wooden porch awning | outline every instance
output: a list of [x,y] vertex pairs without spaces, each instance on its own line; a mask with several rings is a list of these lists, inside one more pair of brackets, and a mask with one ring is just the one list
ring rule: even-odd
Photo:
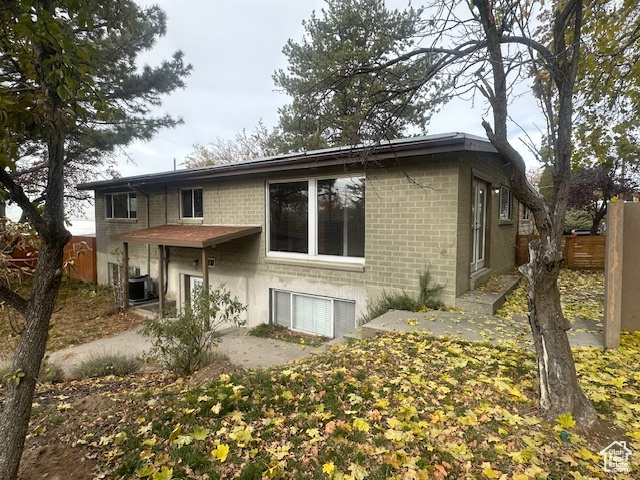
[[162,225],[129,232],[113,236],[113,240],[129,243],[138,243],[179,247],[206,248],[236,239],[261,232],[262,228],[258,226],[215,226],[193,225]]

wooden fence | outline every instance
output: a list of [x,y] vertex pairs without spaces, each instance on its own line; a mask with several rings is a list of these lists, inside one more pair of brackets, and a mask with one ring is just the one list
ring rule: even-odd
[[96,237],[88,236],[73,236],[64,248],[64,263],[66,266],[66,273],[69,278],[88,283],[97,283],[97,266],[96,243]]
[[[70,278],[74,280],[89,283],[97,283],[97,269],[96,238],[89,236],[73,236],[64,248],[64,256],[65,274]],[[15,249],[12,254],[13,259],[12,266],[17,267],[24,267],[35,268],[38,256],[38,251],[34,249],[25,250]]]
[[[605,261],[605,250],[606,236],[585,236],[568,237],[564,237],[562,245],[567,268],[576,269],[604,269]],[[529,242],[537,237],[533,235],[516,235],[516,261],[517,265],[522,265],[528,261],[528,246]]]

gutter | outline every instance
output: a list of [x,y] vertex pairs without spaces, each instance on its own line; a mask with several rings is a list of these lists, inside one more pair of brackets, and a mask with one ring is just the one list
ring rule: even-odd
[[197,181],[216,178],[324,167],[348,164],[367,163],[381,160],[439,153],[447,153],[461,151],[469,151],[498,153],[488,140],[476,136],[458,133],[394,140],[381,145],[371,146],[339,147],[300,153],[282,155],[227,164],[136,176],[125,178],[86,183],[78,185],[78,190],[89,190],[115,188],[130,185],[134,182],[144,185],[180,182],[187,180]]

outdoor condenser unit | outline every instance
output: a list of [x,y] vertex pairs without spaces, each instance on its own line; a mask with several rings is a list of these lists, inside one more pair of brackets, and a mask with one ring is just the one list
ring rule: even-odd
[[138,302],[148,300],[151,298],[152,292],[153,287],[151,279],[148,274],[147,275],[139,276],[133,277],[129,279],[129,300],[132,302]]

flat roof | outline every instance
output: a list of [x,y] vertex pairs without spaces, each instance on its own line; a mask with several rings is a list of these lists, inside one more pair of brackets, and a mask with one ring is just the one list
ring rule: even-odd
[[398,139],[375,145],[344,146],[306,152],[280,155],[232,163],[185,169],[83,183],[78,185],[78,190],[91,190],[115,188],[142,188],[146,185],[203,180],[214,178],[301,169],[340,165],[351,163],[375,161],[392,158],[398,158],[425,154],[444,153],[460,151],[471,151],[497,153],[495,149],[487,139],[478,136],[455,132],[451,133]]
[[214,225],[210,226],[202,225],[161,225],[144,229],[124,233],[112,236],[112,240],[120,241],[128,243],[134,243],[151,244],[180,247],[203,248],[209,247],[261,232],[262,226],[226,226]]

